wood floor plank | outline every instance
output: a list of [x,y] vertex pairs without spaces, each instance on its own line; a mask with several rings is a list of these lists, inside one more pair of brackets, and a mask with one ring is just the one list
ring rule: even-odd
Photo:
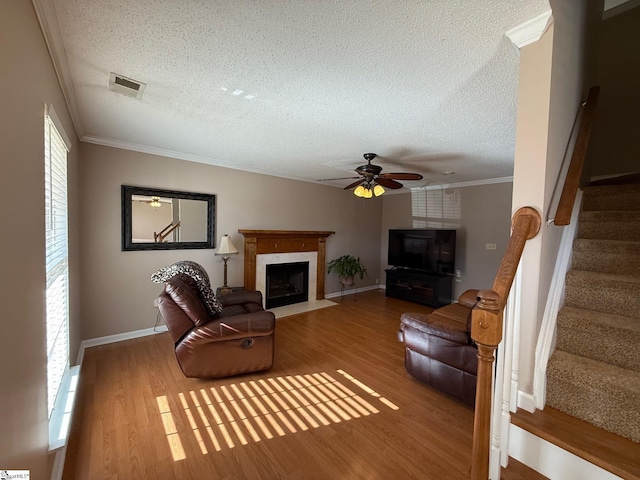
[[396,337],[400,315],[406,311],[430,312],[431,308],[385,297],[380,290],[345,297],[339,305],[276,320],[275,361],[272,371],[215,380],[185,379],[177,365],[170,336],[166,333],[88,349],[82,371],[92,373],[80,381],[78,398],[83,405],[74,421],[63,478],[67,480],[92,478],[243,479],[336,479],[377,478],[462,479],[468,478],[473,424],[473,409],[413,379],[404,369],[404,348]]

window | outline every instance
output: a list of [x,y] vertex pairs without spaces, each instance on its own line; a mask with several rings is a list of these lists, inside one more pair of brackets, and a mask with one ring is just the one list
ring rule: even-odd
[[442,228],[447,229],[460,227],[461,211],[461,203],[462,205],[461,193],[459,189],[435,189],[415,188],[411,189],[412,197],[412,206],[413,228]]
[[68,287],[69,283],[68,266],[67,151],[67,145],[55,123],[59,123],[52,108],[47,108],[45,112],[44,130],[45,146],[45,219],[46,245],[46,304],[48,417],[51,419],[58,394],[61,390],[62,381],[69,366],[69,353],[68,324],[69,316]]

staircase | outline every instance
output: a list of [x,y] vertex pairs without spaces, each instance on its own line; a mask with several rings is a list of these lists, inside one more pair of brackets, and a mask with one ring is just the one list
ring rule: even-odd
[[556,347],[547,367],[546,405],[640,444],[640,184],[585,187],[578,229],[578,237],[574,244],[572,266],[566,277],[565,304],[558,314]]

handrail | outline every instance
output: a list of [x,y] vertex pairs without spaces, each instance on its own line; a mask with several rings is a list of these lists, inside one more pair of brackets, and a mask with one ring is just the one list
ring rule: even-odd
[[571,162],[565,180],[562,192],[553,221],[555,225],[562,226],[569,225],[573,206],[575,202],[576,195],[580,185],[586,154],[589,143],[595,111],[600,89],[600,86],[592,86],[589,91],[580,125],[575,147],[572,155]]
[[479,300],[472,312],[471,336],[478,348],[478,362],[471,473],[471,480],[484,480],[488,478],[489,462],[492,374],[492,365],[494,361],[494,352],[502,338],[503,312],[522,254],[526,241],[535,237],[540,229],[542,220],[538,211],[531,207],[521,207],[512,217],[512,234],[491,290],[483,290],[478,293]]
[[180,226],[180,221],[179,221],[175,224],[171,223],[158,233],[154,232],[154,241],[157,243],[162,243],[167,236],[169,235]]

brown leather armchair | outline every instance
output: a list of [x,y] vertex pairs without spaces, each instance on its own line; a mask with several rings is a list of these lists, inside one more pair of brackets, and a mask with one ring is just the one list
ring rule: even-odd
[[398,337],[405,345],[405,368],[414,377],[443,392],[448,394],[469,405],[473,406],[475,402],[477,371],[477,348],[471,338],[471,312],[477,301],[478,290],[467,290],[459,297],[458,302],[436,309],[430,315],[410,312],[402,314]]
[[275,317],[273,313],[263,309],[261,291],[241,291],[218,297],[223,306],[222,311],[210,316],[201,298],[195,281],[189,275],[177,274],[165,282],[163,291],[158,298],[158,307],[166,323],[175,345],[176,358],[185,376],[200,378],[217,378],[270,369],[273,365]]

